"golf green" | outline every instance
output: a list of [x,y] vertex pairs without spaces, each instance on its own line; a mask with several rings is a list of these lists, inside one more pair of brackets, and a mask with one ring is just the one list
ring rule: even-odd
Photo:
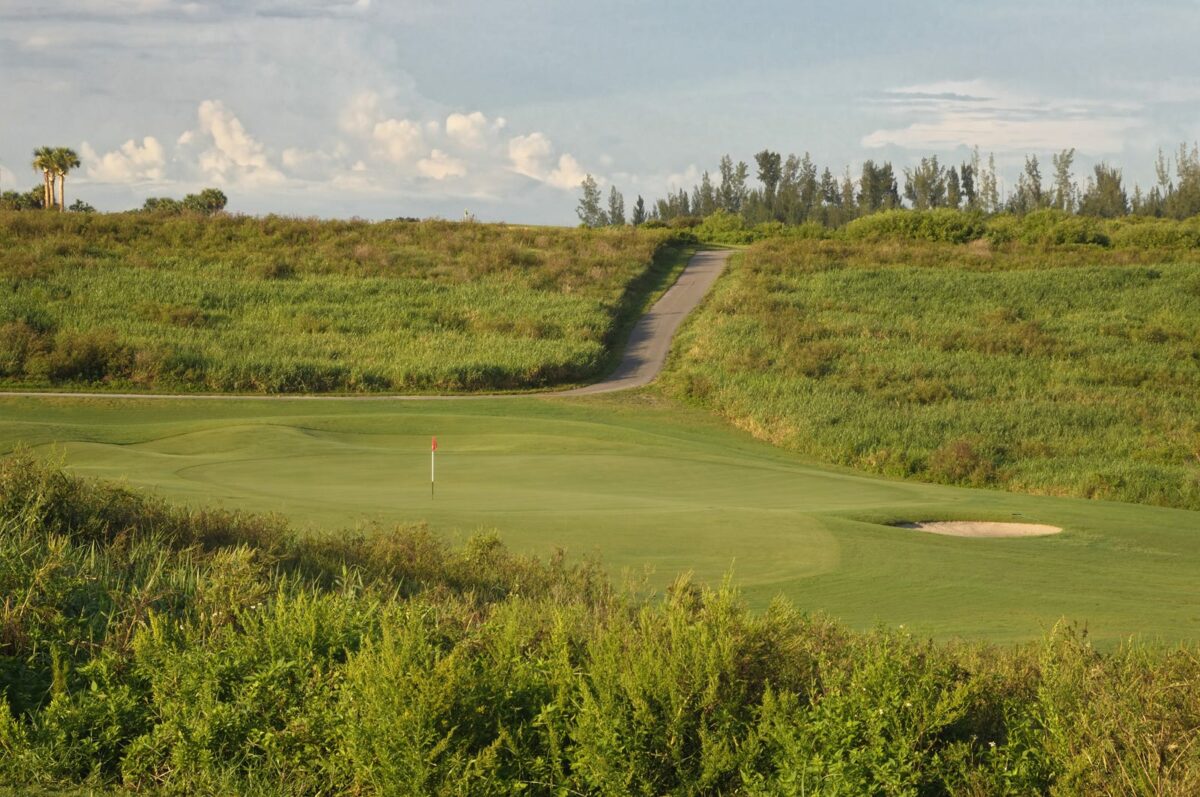
[[[612,571],[661,585],[685,570],[710,583],[729,573],[754,605],[763,606],[780,594],[804,609],[824,611],[856,627],[899,623],[929,635],[1012,640],[1038,636],[1063,617],[1087,627],[1090,637],[1105,644],[1130,636],[1169,641],[1200,638],[1200,513],[1124,504],[970,490],[884,479],[815,464],[753,440],[697,410],[669,403],[651,390],[596,397],[397,401],[246,401],[0,398],[0,452],[24,445],[83,474],[117,480],[190,504],[278,512],[315,531],[418,521],[454,538],[493,529],[514,549],[544,554],[560,546],[573,556],[599,554]],[[1063,534],[1033,538],[969,540],[883,526],[887,521],[931,519],[1014,520],[1061,525]],[[429,442],[435,433],[439,440],[437,496],[429,495]]]

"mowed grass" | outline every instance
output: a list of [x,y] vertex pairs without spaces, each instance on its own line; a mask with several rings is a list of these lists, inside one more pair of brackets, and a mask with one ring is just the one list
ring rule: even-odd
[[[707,414],[641,391],[632,395],[573,399],[522,398],[457,401],[233,401],[0,399],[0,451],[24,445],[82,475],[121,480],[184,503],[283,513],[313,532],[426,520],[434,532],[454,541],[493,528],[514,550],[544,554],[562,546],[575,558],[599,553],[608,569],[660,587],[685,570],[712,584],[730,573],[753,605],[762,607],[779,594],[806,610],[822,610],[861,629],[877,623],[907,626],[922,634],[1009,640],[1037,638],[1064,617],[1085,625],[1091,638],[1106,644],[1132,635],[1169,641],[1200,638],[1200,599],[1195,588],[1200,562],[1200,513],[1092,500],[1030,496],[886,479],[812,463],[729,428]],[[880,525],[902,519],[1026,520],[1064,526],[1062,535],[1031,539],[976,540],[940,537]],[[439,439],[437,495],[429,496],[429,437]]]
[[824,461],[884,474],[963,485],[1200,509],[1200,255],[1195,251],[1106,251],[1095,247],[993,246],[984,240],[965,245],[895,242],[775,241],[760,243],[742,255],[680,336],[663,382],[671,395],[705,406],[762,439]]
[[624,328],[665,275],[682,264],[680,252],[666,250],[667,231],[581,230],[428,221],[376,223],[269,218],[0,213],[0,386],[164,391],[277,392],[459,391],[524,389],[589,380],[608,366]]

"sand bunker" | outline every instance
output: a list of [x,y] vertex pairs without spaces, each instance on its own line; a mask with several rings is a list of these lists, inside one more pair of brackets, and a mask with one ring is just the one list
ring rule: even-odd
[[924,521],[919,522],[895,524],[901,528],[916,530],[942,535],[975,538],[998,538],[1043,536],[1061,533],[1061,528],[1049,525],[1007,522],[945,521]]

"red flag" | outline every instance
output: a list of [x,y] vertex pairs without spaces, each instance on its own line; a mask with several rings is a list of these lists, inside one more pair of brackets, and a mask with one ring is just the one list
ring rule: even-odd
[[433,436],[432,439],[431,447],[431,451],[436,451],[438,447],[436,436]]

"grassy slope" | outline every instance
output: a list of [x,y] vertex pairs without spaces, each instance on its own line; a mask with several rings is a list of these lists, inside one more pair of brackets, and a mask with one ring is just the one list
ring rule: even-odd
[[[1034,497],[881,479],[812,464],[732,430],[706,415],[642,393],[619,397],[391,402],[273,402],[0,400],[0,451],[27,442],[48,456],[56,450],[78,473],[119,478],[179,500],[285,513],[303,523],[334,529],[353,522],[427,520],[438,533],[495,528],[518,551],[546,552],[563,545],[576,555],[599,551],[613,569],[654,567],[658,584],[686,569],[711,582],[732,568],[738,583],[756,606],[782,593],[806,609],[824,609],[860,628],[878,621],[906,625],[941,637],[960,635],[1002,640],[1034,638],[1063,615],[1087,624],[1094,639],[1110,641],[1133,634],[1176,639],[1200,637],[1200,610],[1195,597],[1195,573],[1200,571],[1200,513],[1075,499]],[[869,522],[903,518],[1010,519],[1016,513],[1027,519],[1064,525],[1067,532],[1051,538],[989,541],[954,539],[894,530]],[[439,435],[439,489],[434,501],[428,495],[428,435]]]
[[347,391],[443,391],[523,388],[584,381],[608,365],[612,348],[643,297],[680,259],[665,252],[652,266],[652,259],[669,235],[666,231],[597,231],[434,222],[377,224],[270,218],[158,218],[135,214],[79,217],[0,213],[0,385],[240,392]]
[[671,394],[693,399],[763,438],[822,460],[891,475],[962,484],[1200,508],[1200,315],[1193,310],[1200,293],[1200,257],[1192,253],[1106,252],[1095,248],[1047,249],[1017,246],[993,252],[987,245],[767,241],[745,254],[682,333],[665,381]]

